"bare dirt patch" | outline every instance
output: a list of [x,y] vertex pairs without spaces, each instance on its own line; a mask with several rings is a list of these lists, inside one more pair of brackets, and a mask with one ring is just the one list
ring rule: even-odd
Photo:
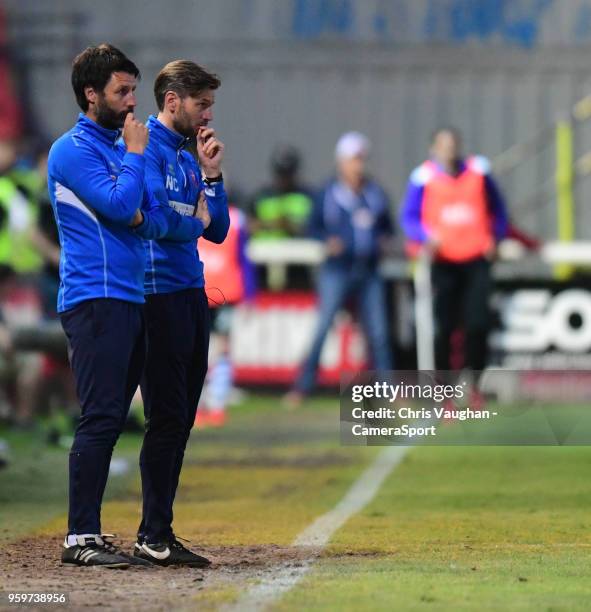
[[69,596],[68,609],[101,610],[151,610],[190,609],[196,607],[192,599],[204,589],[226,585],[243,586],[246,581],[255,579],[263,572],[276,565],[299,567],[306,559],[317,554],[315,550],[303,547],[284,547],[276,545],[249,546],[201,547],[195,549],[212,560],[212,566],[206,570],[186,568],[130,568],[126,570],[65,566],[60,563],[61,545],[59,538],[35,537],[7,543],[0,555],[0,583],[3,591],[38,592],[66,592]]

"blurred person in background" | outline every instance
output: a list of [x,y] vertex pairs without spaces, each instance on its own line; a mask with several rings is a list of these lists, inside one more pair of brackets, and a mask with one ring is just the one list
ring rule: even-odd
[[[272,240],[305,237],[307,224],[313,205],[312,191],[302,184],[300,179],[301,157],[297,149],[290,145],[279,145],[273,150],[270,160],[271,182],[258,190],[247,205],[249,217],[250,232],[253,240]],[[258,273],[261,278],[261,285],[265,285],[274,290],[310,287],[308,267],[292,265],[287,270],[285,266],[272,265],[266,266],[267,277],[263,278],[263,269]]]
[[60,252],[59,235],[47,189],[47,162],[49,150],[46,146],[39,146],[35,155],[36,170],[39,180],[37,191],[30,195],[36,200],[37,216],[37,222],[33,232],[33,238],[34,244],[43,262],[39,277],[39,285],[44,317],[53,320],[57,319],[57,299],[59,287],[59,270]]
[[54,339],[56,334],[63,336],[57,312],[57,304],[60,279],[59,271],[60,251],[59,234],[47,188],[47,162],[50,148],[43,143],[39,143],[33,152],[34,169],[38,181],[30,183],[33,189],[28,197],[35,202],[37,214],[37,222],[32,235],[34,245],[43,262],[38,278],[38,286],[44,320],[41,324],[45,339],[38,333],[39,346],[43,349],[43,354],[38,399],[39,408],[45,407],[49,411],[48,432],[48,441],[54,445],[71,446],[70,438],[78,420],[79,411],[74,380],[69,366],[66,350],[59,350]]
[[39,142],[34,146],[30,156],[13,166],[7,176],[12,179],[21,194],[28,200],[31,222],[28,234],[31,248],[34,253],[34,269],[39,272],[38,284],[44,316],[51,319],[57,319],[57,295],[59,284],[59,259],[60,255],[59,238],[57,227],[53,214],[47,188],[47,160],[50,148],[43,142]]
[[[5,270],[11,270],[11,275],[4,274],[5,286],[2,292],[3,331],[2,335],[3,377],[7,393],[4,410],[15,427],[28,429],[35,426],[34,418],[41,404],[41,385],[45,378],[46,362],[41,345],[23,347],[22,341],[24,329],[31,335],[38,332],[41,315],[38,274],[43,261],[40,249],[44,243],[38,227],[41,202],[46,201],[52,217],[51,208],[47,201],[46,168],[47,148],[36,149],[35,154],[42,150],[40,166],[33,164],[25,157],[19,158],[19,145],[15,139],[0,142],[0,258]],[[58,332],[61,340],[64,335]]]
[[435,345],[435,366],[440,371],[450,370],[451,336],[457,325],[463,325],[465,334],[464,367],[475,372],[482,372],[487,362],[487,341],[490,324],[489,299],[492,287],[491,264],[494,259],[498,242],[507,235],[508,223],[505,201],[491,173],[490,164],[486,158],[479,156],[464,157],[460,133],[455,128],[446,127],[435,130],[431,141],[430,158],[412,172],[401,207],[401,224],[409,243],[409,253],[416,254],[425,248],[432,259],[432,279],[434,295]]
[[15,140],[2,140],[0,144],[0,262],[11,266],[17,274],[36,274],[41,268],[42,260],[35,246],[35,231],[38,213],[36,196],[39,192],[41,181],[36,169],[22,167],[17,164],[18,158],[18,146]]
[[312,196],[310,191],[300,183],[299,173],[301,166],[301,157],[297,149],[289,145],[279,145],[274,150],[270,159],[270,167],[272,179],[270,184],[263,187],[256,193],[249,204],[250,224],[250,231],[253,240],[273,238],[300,237],[305,235],[307,222],[312,208]]
[[367,165],[371,143],[362,133],[349,132],[342,135],[337,143],[335,151],[337,174],[328,184],[315,202],[309,224],[310,236],[325,243],[326,258],[319,271],[317,282],[319,309],[317,328],[310,350],[293,388],[284,398],[284,403],[292,408],[298,406],[314,386],[322,348],[336,314],[350,298],[356,298],[360,319],[368,341],[373,368],[382,371],[392,369],[393,365],[388,329],[384,283],[377,268],[381,257],[391,251],[393,231],[388,199],[382,187],[367,175]]
[[255,291],[254,269],[246,253],[246,247],[248,240],[248,225],[244,213],[234,206],[229,206],[230,226],[226,240],[219,245],[206,241],[199,241],[199,253],[204,265],[205,286],[209,301],[212,331],[210,349],[210,362],[203,395],[203,401],[198,410],[197,423],[201,426],[210,426],[219,427],[226,423],[227,416],[226,409],[230,401],[233,388],[233,366],[230,353],[230,340],[233,312],[237,305],[254,297]]
[[10,296],[14,293],[17,280],[17,275],[11,267],[5,264],[0,264],[0,380],[2,384],[2,395],[0,399],[2,403],[2,411],[16,429],[29,429],[34,426],[33,417],[35,405],[38,398],[38,391],[41,374],[41,361],[37,353],[21,352],[17,351],[15,344],[15,327],[10,324],[9,307]]

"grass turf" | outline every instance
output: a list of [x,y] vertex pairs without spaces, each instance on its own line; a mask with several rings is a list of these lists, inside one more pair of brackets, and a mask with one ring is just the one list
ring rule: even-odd
[[[275,397],[259,397],[235,409],[227,426],[219,430],[194,431],[187,450],[180,488],[175,505],[176,527],[182,536],[204,544],[289,544],[295,535],[319,514],[331,508],[375,453],[376,449],[346,449],[339,445],[337,404],[334,399],[317,399],[300,411],[288,412],[280,408]],[[1,534],[4,538],[33,533],[54,535],[64,533],[67,502],[67,451],[46,446],[39,434],[11,434],[3,431],[0,435],[8,440],[13,454],[11,466],[0,472],[0,520],[4,530]],[[132,537],[137,527],[141,506],[137,465],[141,435],[123,434],[116,447],[113,458],[127,460],[129,472],[121,476],[109,476],[102,516],[104,531],[114,531],[124,537]]]
[[591,448],[514,448],[500,447],[422,448],[413,449],[399,468],[390,476],[373,502],[336,534],[312,573],[277,606],[277,610],[354,610],[358,609],[445,610],[587,610],[591,599],[591,569],[588,562],[591,549],[591,529],[589,473],[591,466]]
[[[588,560],[591,549],[590,487],[591,449],[584,447],[422,447],[413,449],[385,483],[374,501],[336,533],[328,547],[305,579],[273,607],[278,610],[472,610],[476,608],[500,610],[585,610],[591,600],[591,575]],[[300,411],[284,412],[273,397],[254,398],[233,411],[227,428],[193,433],[176,505],[176,526],[181,536],[211,546],[286,545],[316,517],[332,507],[380,449],[339,446],[337,405],[333,400],[316,400]],[[8,438],[13,450],[13,465],[0,473],[0,521],[5,537],[34,532],[61,536],[65,523],[67,451],[44,447],[39,438],[13,433]],[[132,538],[139,516],[139,478],[135,467],[141,436],[125,435],[117,446],[115,456],[130,461],[130,473],[110,479],[103,515],[105,528]],[[195,593],[195,603],[207,609],[231,600],[248,586],[238,581],[215,585]]]

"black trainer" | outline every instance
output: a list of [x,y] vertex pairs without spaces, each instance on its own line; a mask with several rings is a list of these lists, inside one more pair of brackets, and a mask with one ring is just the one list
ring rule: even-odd
[[149,561],[157,565],[164,566],[179,565],[196,568],[203,568],[207,567],[211,564],[210,560],[194,553],[181,544],[174,535],[168,541],[156,543],[136,542],[134,549],[134,556],[140,559]]
[[111,544],[107,544],[100,536],[76,536],[77,543],[69,546],[67,536],[64,542],[61,559],[63,564],[72,564],[80,566],[100,566],[108,568],[121,569],[127,569],[131,564],[130,560],[119,553],[115,547]]
[[154,567],[154,564],[147,560],[131,555],[120,549],[113,544],[112,539],[116,537],[114,534],[101,534],[101,539],[103,540],[105,547],[108,551],[121,556],[126,559],[130,566],[145,567]]

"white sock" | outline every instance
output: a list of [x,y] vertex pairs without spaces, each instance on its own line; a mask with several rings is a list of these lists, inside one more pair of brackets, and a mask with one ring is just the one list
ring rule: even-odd
[[79,538],[93,538],[100,537],[100,534],[71,534],[66,537],[67,546],[74,546],[79,544]]
[[213,363],[210,369],[204,394],[206,404],[210,410],[216,410],[214,411],[224,410],[227,404],[232,389],[233,377],[233,366],[227,355],[220,355],[215,363]]

